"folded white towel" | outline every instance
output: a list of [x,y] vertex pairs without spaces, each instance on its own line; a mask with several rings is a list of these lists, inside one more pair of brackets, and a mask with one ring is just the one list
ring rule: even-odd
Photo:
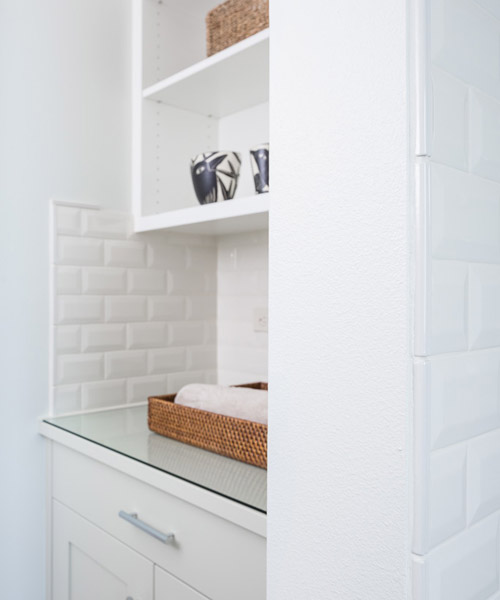
[[254,421],[264,424],[268,423],[268,391],[208,384],[190,384],[183,387],[176,395],[175,402],[179,404],[228,416]]

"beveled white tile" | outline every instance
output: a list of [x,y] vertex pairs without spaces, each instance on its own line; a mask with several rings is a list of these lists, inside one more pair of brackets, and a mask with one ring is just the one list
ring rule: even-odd
[[54,331],[55,337],[55,349],[58,354],[72,354],[79,353],[81,349],[81,329],[79,325],[67,325],[65,326],[56,326]]
[[146,348],[152,348],[165,346],[167,341],[167,324],[160,322],[147,322],[143,323],[131,323],[127,324],[127,343],[128,347],[133,349]]
[[187,369],[197,371],[215,369],[217,366],[217,346],[202,346],[200,347],[187,348]]
[[109,407],[109,406],[126,404],[126,380],[117,380],[115,381],[106,381],[82,384],[82,405],[84,410]]
[[104,252],[103,242],[101,240],[75,237],[58,236],[57,243],[56,263],[60,264],[78,266],[95,266],[103,264]]
[[116,322],[125,323],[137,321],[145,321],[147,318],[147,298],[142,296],[111,296],[105,298],[105,313],[107,322]]
[[186,301],[184,297],[180,296],[154,296],[149,298],[148,299],[148,316],[149,320],[158,321],[183,320],[186,312],[185,305]]
[[59,235],[64,235],[77,236],[81,235],[81,209],[62,206],[55,206],[54,210],[55,214],[55,218],[56,230]]
[[161,374],[182,372],[186,370],[186,350],[182,347],[176,347],[174,348],[165,348],[149,350],[148,353],[148,372],[151,374]]
[[126,292],[126,270],[118,268],[94,267],[91,267],[82,269],[83,289],[83,293],[94,294],[100,294],[104,295],[111,294],[122,294]]
[[467,123],[467,101],[468,93],[467,86],[440,70],[432,69],[433,97],[433,131],[431,155],[433,160],[459,169],[466,170],[468,165],[466,141]]
[[217,247],[189,246],[186,248],[187,252],[187,268],[197,270],[211,270],[215,271],[217,267]]
[[223,369],[233,371],[253,373],[255,381],[263,381],[267,376],[267,353],[260,348],[251,348],[244,346],[230,346],[218,345],[218,364],[223,366]]
[[129,378],[127,381],[127,403],[146,402],[150,396],[164,395],[168,393],[168,383],[166,375],[157,375],[138,378]]
[[159,294],[166,293],[166,272],[162,270],[150,269],[129,269],[127,275],[127,286],[129,294]]
[[175,295],[198,294],[207,291],[207,282],[206,273],[201,270],[193,270],[187,271],[180,271],[168,270],[168,294]]
[[57,294],[78,294],[82,292],[81,279],[81,269],[76,267],[68,267],[61,266],[57,267],[54,267],[55,288]]
[[182,322],[170,322],[168,325],[168,346],[175,346],[200,345],[205,343],[205,326],[204,322],[190,322],[184,321]]
[[146,375],[147,371],[147,355],[145,351],[137,351],[127,350],[129,351],[109,352],[105,354],[105,371],[106,379],[118,379],[131,377],[135,376]]
[[415,377],[419,379],[419,394],[414,401],[422,403],[425,416],[424,431],[418,433],[428,439],[429,446],[426,450],[440,448],[466,440],[496,428],[500,426],[500,350],[453,355],[442,357],[433,357],[425,361],[423,369],[416,372]]
[[432,0],[431,33],[432,59],[434,64],[451,73],[457,77],[489,94],[500,98],[500,59],[498,48],[500,41],[500,29],[498,21],[486,13],[479,5],[483,4],[484,8],[491,9],[491,5],[497,4],[497,0]]
[[423,591],[425,600],[478,600],[482,598],[486,599],[497,592],[499,587],[498,516],[485,520],[461,533],[450,541],[437,548],[424,559],[422,578],[424,582]]
[[82,409],[81,400],[81,385],[57,385],[53,390],[53,409],[54,415],[58,415],[66,413],[79,411]]
[[115,350],[126,350],[126,324],[100,324],[98,325],[82,325],[82,349],[86,352],[97,352]]
[[57,297],[57,312],[56,321],[60,324],[71,324],[94,323],[103,321],[104,315],[104,299],[100,296],[74,296],[66,295]]
[[100,211],[90,210],[86,210],[82,212],[83,228],[83,235],[91,237],[118,239],[124,239],[128,237],[131,232],[132,220],[130,215],[126,213],[117,212],[106,210]]
[[431,165],[431,216],[432,252],[434,258],[490,262],[500,262],[500,185],[441,165]]
[[500,346],[500,266],[486,265],[477,265],[470,266],[470,344],[473,349]]
[[190,320],[212,320],[216,318],[217,312],[217,297],[215,295],[204,295],[202,296],[192,295],[186,298],[186,318]]
[[184,270],[187,265],[187,249],[185,245],[178,245],[169,243],[168,237],[162,234],[148,234],[147,255],[147,262],[149,268],[161,269]]
[[105,240],[105,265],[112,266],[136,268],[141,268],[146,266],[146,243],[130,240],[125,241],[117,240]]
[[77,355],[62,355],[57,358],[56,375],[56,379],[59,384],[79,383],[90,381],[97,381],[103,379],[104,372],[103,367],[103,354],[79,354]]
[[[470,97],[470,142],[471,172],[491,180],[500,182],[500,145],[498,141],[500,137],[500,102],[475,90],[471,90]],[[497,43],[500,44],[500,35]]]
[[469,446],[468,467],[468,492],[469,518],[473,523],[494,512],[500,510],[500,430],[491,433],[471,441]]
[[429,265],[428,302],[427,320],[425,324],[426,350],[427,354],[432,355],[447,352],[455,352],[467,349],[467,310],[468,274],[467,265],[449,261],[442,261],[432,260]]
[[[449,538],[465,528],[467,520],[466,515],[466,450],[465,445],[448,449],[441,450],[432,454],[430,460],[428,481],[425,489],[418,492],[426,494],[428,506],[428,518],[420,525],[424,531],[424,539],[428,542],[423,549],[426,551]],[[416,522],[416,527],[420,526]]]

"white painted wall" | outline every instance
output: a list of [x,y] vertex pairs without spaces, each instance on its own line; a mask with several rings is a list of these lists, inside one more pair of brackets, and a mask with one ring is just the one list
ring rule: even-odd
[[409,226],[407,72],[407,17],[405,3],[398,0],[325,1],[273,0],[271,4],[272,39],[271,78],[271,143],[273,192],[270,231],[270,443],[268,552],[268,600],[334,600],[400,600],[408,597],[409,520],[408,515],[408,448],[411,389],[409,323]]
[[26,0],[22,2],[0,0],[0,326],[1,335],[0,366],[1,380],[0,459],[2,532],[0,546],[0,577],[3,597],[15,600],[41,600],[44,596],[44,519],[44,446],[36,431],[36,419],[48,410],[48,210],[50,197],[94,202],[108,207],[129,209],[129,65],[129,2],[122,0]]

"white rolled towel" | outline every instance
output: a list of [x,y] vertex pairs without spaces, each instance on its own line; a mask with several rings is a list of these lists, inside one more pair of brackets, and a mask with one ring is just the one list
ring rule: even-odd
[[183,387],[176,395],[175,403],[219,414],[257,422],[268,425],[268,391],[208,384],[190,384]]

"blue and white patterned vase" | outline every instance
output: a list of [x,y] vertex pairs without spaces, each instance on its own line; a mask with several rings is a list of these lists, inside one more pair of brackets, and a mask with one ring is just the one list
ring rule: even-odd
[[201,205],[233,199],[236,192],[238,182],[241,163],[240,153],[234,152],[224,152],[220,151],[200,154],[195,157],[191,160],[191,175],[196,195]]
[[269,143],[264,143],[255,147],[250,150],[250,156],[254,181],[255,189],[258,194],[269,192]]

